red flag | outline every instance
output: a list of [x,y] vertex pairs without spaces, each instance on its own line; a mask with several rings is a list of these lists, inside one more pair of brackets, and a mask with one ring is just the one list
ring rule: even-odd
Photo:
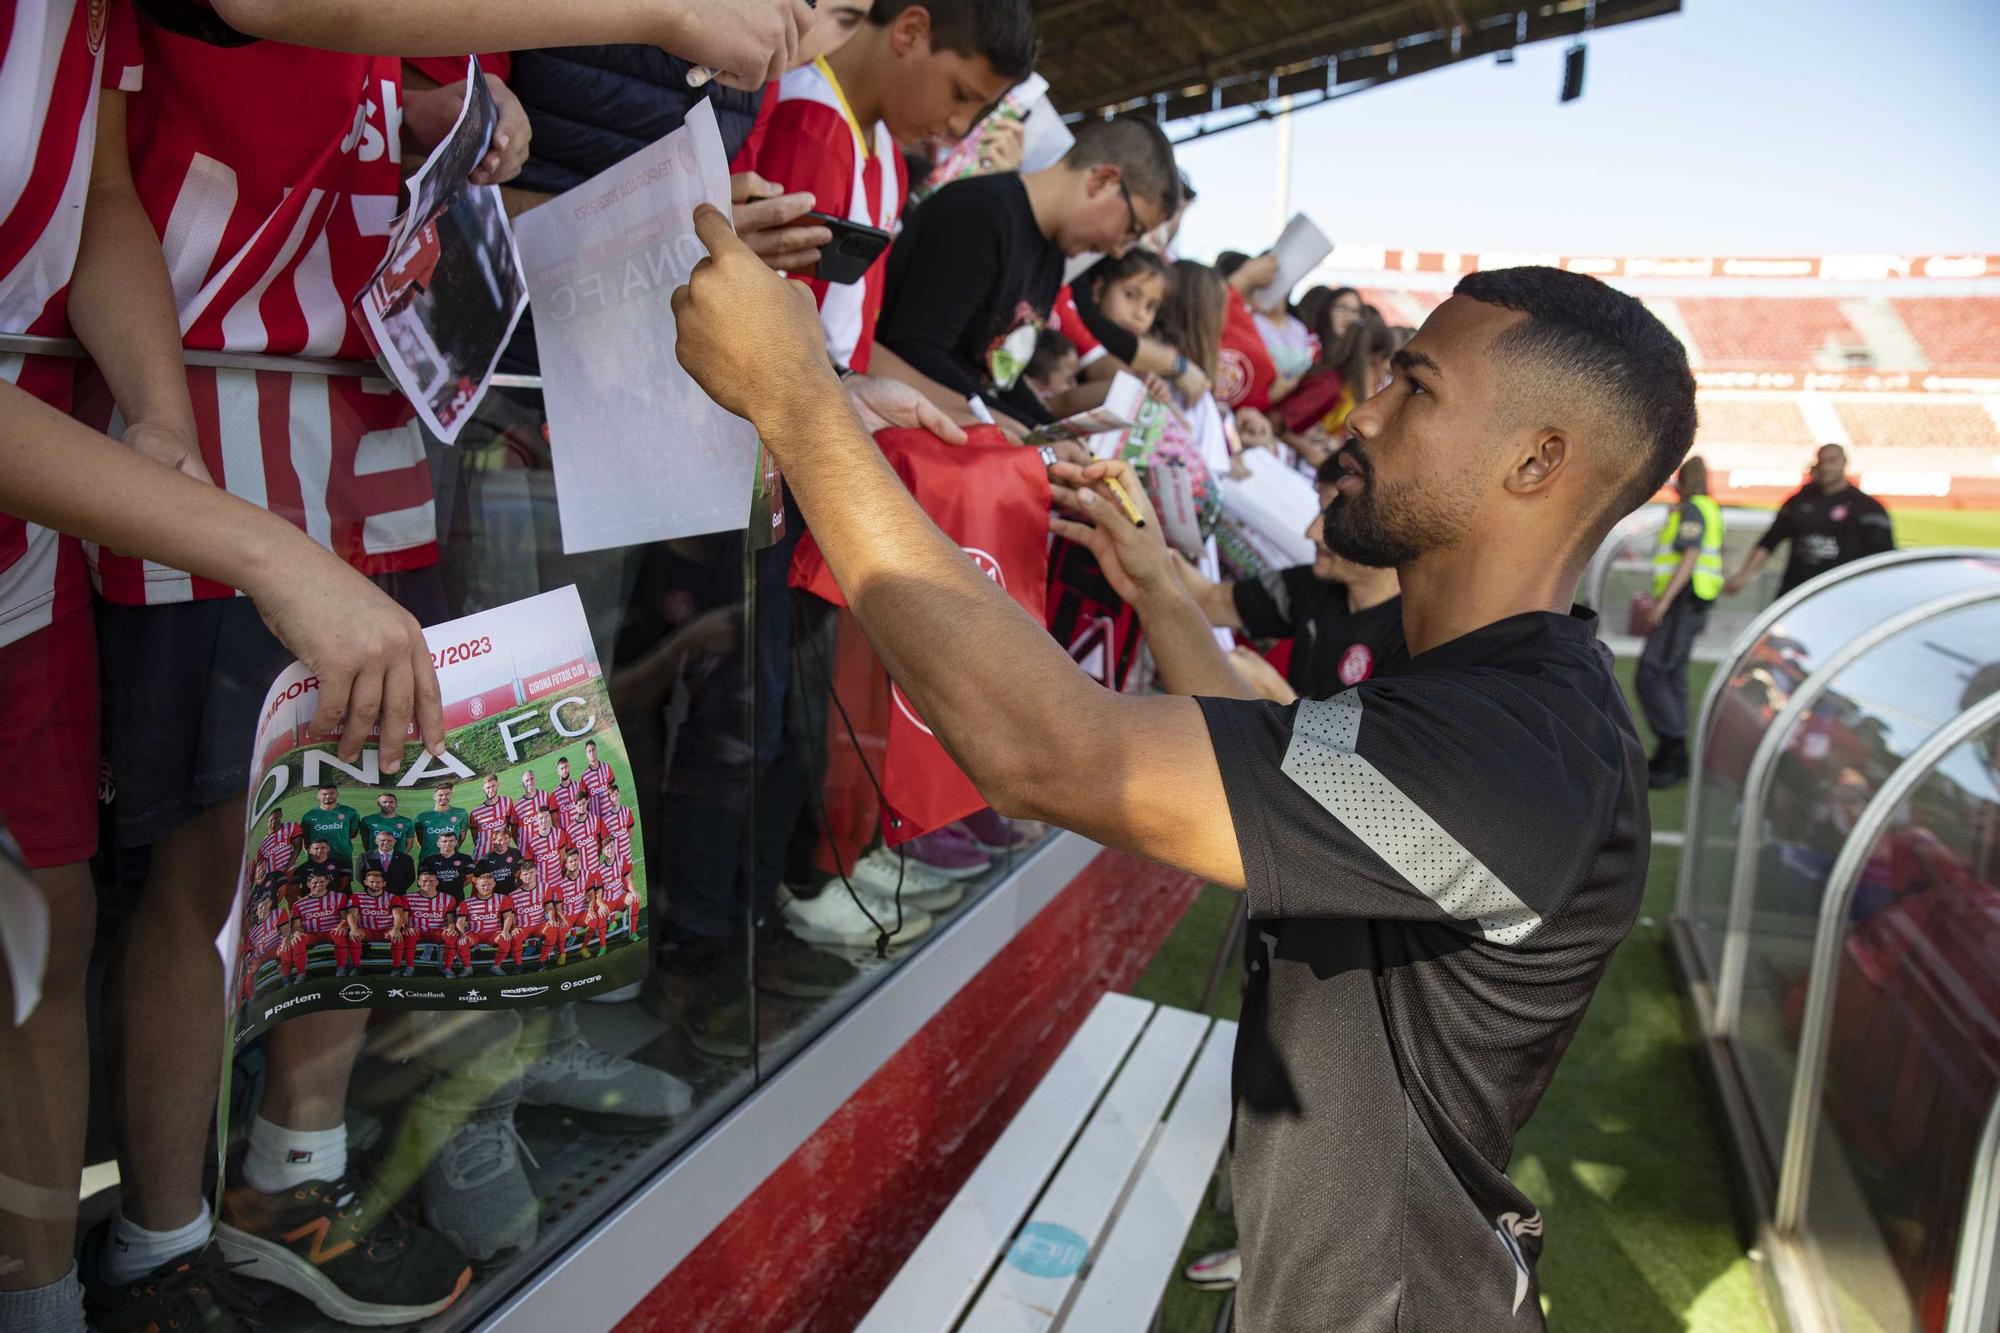
[[[1050,491],[1038,451],[1011,445],[995,427],[969,427],[967,446],[949,446],[924,430],[886,429],[875,436],[878,447],[923,509],[988,578],[999,584],[1039,624],[1044,623]],[[887,744],[878,776],[882,785],[886,843],[892,846],[941,827],[985,807],[986,801],[953,763],[915,708],[877,666],[876,689],[887,691]],[[809,530],[795,552],[790,582],[840,606],[846,604]],[[835,709],[829,721],[831,749],[846,745]],[[829,793],[829,806],[841,803],[837,793]]]

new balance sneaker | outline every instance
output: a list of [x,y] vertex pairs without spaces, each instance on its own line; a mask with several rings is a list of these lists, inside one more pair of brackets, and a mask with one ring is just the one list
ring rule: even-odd
[[1236,1288],[1240,1279],[1241,1269],[1240,1252],[1233,1248],[1208,1254],[1188,1264],[1184,1270],[1184,1279],[1194,1287],[1204,1290],[1226,1290]]
[[819,999],[837,994],[858,975],[856,967],[848,960],[810,946],[788,928],[789,922],[769,919],[759,923],[756,941],[756,986],[769,993],[799,999]]
[[101,1252],[107,1242],[109,1222],[95,1226],[86,1239],[77,1267],[85,1288],[84,1308],[90,1327],[98,1333],[149,1333],[170,1329],[217,1333],[243,1333],[260,1326],[254,1317],[258,1306],[235,1271],[239,1266],[226,1261],[217,1241],[212,1239],[201,1249],[176,1258],[127,1284],[111,1284],[99,1280]]
[[990,852],[1006,852],[1020,849],[1030,842],[1029,836],[1007,819],[988,807],[976,812],[952,826],[965,832],[976,843]]
[[[928,866],[912,858],[900,857],[896,851],[878,846],[859,859],[850,870],[849,881],[869,899],[869,910],[887,926],[893,924],[900,880],[900,896],[906,922],[913,907],[927,913],[952,908],[962,899],[964,889],[963,883],[936,875]],[[838,878],[829,882],[832,888],[841,888]]]
[[910,861],[921,865],[938,878],[948,880],[973,878],[991,869],[991,856],[968,834],[955,827],[948,826],[910,840],[901,848]]
[[[859,950],[873,948],[881,930],[893,929],[897,920],[893,903],[884,904],[871,894],[862,895],[868,911],[874,913],[874,922],[837,878],[828,881],[815,898],[796,898],[780,890],[785,926],[796,938],[809,944],[840,946]],[[934,921],[928,912],[915,906],[906,892],[901,929],[891,936],[891,945],[904,944],[928,932]]]
[[449,1307],[464,1291],[472,1275],[464,1254],[448,1240],[399,1216],[391,1200],[374,1197],[366,1182],[352,1168],[341,1179],[309,1181],[281,1193],[267,1194],[239,1184],[226,1189],[216,1233],[225,1258],[245,1275],[297,1292],[328,1317],[344,1323],[368,1326],[394,1325],[426,1319]]
[[423,1215],[426,1225],[480,1263],[530,1246],[538,1234],[540,1204],[527,1178],[522,1158],[535,1162],[514,1127],[514,1102],[458,1113],[434,1099],[420,1097],[412,1104],[412,1117],[422,1119],[426,1138],[442,1144],[422,1180]]
[[656,1125],[686,1113],[694,1098],[690,1086],[661,1070],[616,1055],[575,1036],[558,1043],[523,1071],[521,1098],[527,1105],[562,1108],[640,1125]]

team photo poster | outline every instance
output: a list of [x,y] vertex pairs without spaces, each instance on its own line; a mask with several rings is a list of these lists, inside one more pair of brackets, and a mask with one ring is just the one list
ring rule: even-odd
[[267,695],[257,737],[236,908],[219,944],[230,983],[227,1001],[235,1048],[274,1024],[301,1014],[355,1008],[471,1010],[545,1005],[610,991],[641,978],[646,970],[646,873],[628,760],[577,591],[571,586],[425,630],[441,688],[447,737],[444,753],[433,757],[411,740],[402,771],[384,775],[374,737],[351,765],[338,758],[336,741],[307,736],[318,701],[317,679],[300,663],[282,673]]

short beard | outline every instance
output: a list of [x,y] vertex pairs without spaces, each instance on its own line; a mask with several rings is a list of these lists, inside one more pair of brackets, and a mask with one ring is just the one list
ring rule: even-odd
[[1454,511],[1455,494],[1407,485],[1387,489],[1369,474],[1361,491],[1353,495],[1338,494],[1324,511],[1323,542],[1334,553],[1357,564],[1375,568],[1403,567],[1425,554],[1455,546],[1464,534],[1465,523]]

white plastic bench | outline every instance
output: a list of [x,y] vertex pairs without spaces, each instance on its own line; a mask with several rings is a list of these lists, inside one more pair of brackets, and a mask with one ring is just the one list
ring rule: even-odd
[[1148,1329],[1227,1137],[1230,1113],[1230,1063],[1236,1024],[1115,994],[1106,994],[861,1324],[857,1333],[1116,1333]]

